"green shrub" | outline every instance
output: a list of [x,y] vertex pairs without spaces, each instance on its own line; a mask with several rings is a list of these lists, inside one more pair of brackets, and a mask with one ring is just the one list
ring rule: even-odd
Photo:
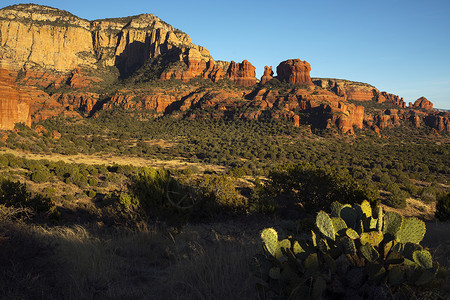
[[385,201],[385,204],[394,208],[398,208],[401,209],[406,208],[407,204],[406,200],[407,196],[407,194],[403,191],[400,191],[396,192],[391,192],[387,197]]
[[239,212],[244,212],[248,209],[248,204],[244,197],[241,196],[235,188],[235,182],[231,177],[223,175],[214,175],[204,175],[196,181],[196,186],[192,187],[196,190],[196,197],[198,200],[198,206],[203,206],[204,210],[203,214],[207,212],[213,214],[218,213],[221,211],[226,211],[238,213]]
[[426,203],[436,202],[436,190],[434,187],[430,186],[428,187],[424,187],[421,193],[421,200]]
[[19,182],[15,182],[8,180],[2,179],[0,185],[0,204],[4,205],[8,207],[25,207],[33,209],[36,213],[42,213],[49,212],[54,206],[50,199],[42,195],[38,194],[33,196],[27,189],[26,185]]
[[134,176],[129,188],[137,198],[144,209],[146,211],[156,217],[161,213],[171,209],[170,205],[166,199],[166,188],[170,180],[170,177],[167,171],[163,169],[143,168],[139,173]]
[[98,184],[98,180],[95,178],[89,178],[88,181],[89,186],[97,186]]
[[319,167],[309,164],[290,164],[278,168],[270,172],[269,177],[269,182],[263,192],[270,197],[287,199],[286,201],[292,201],[308,210],[316,211],[328,207],[332,202],[341,200],[351,204],[356,203],[360,203],[364,200],[368,200],[371,204],[376,205],[376,201],[378,196],[378,190],[373,186],[368,185],[364,186],[357,183],[348,172],[324,167]]
[[35,170],[31,175],[31,180],[34,182],[40,183],[44,182],[48,182],[51,177],[51,174],[47,168],[42,168]]
[[88,190],[87,192],[87,196],[91,198],[94,198],[97,194],[97,192],[93,190]]
[[450,193],[448,193],[448,194],[439,198],[436,205],[436,210],[435,215],[437,219],[443,222],[450,220]]

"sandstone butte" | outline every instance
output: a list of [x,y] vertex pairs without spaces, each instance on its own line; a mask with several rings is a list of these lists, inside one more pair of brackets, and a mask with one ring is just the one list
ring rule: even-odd
[[[193,44],[189,36],[151,14],[144,14],[130,17],[89,21],[76,17],[68,12],[49,7],[30,4],[12,6],[0,9],[0,129],[13,129],[15,123],[22,122],[30,127],[32,121],[37,121],[61,114],[66,116],[81,117],[80,113],[93,116],[98,110],[119,108],[139,110],[154,110],[158,116],[168,113],[185,113],[190,117],[201,117],[191,112],[190,108],[215,108],[209,117],[219,118],[230,112],[242,111],[238,117],[245,119],[257,119],[266,110],[274,119],[281,118],[288,119],[298,126],[301,119],[296,112],[313,111],[317,119],[309,121],[323,127],[337,126],[342,132],[353,133],[353,128],[361,128],[365,125],[377,130],[394,126],[405,120],[416,126],[428,125],[438,130],[450,131],[449,113],[432,113],[432,103],[424,98],[418,99],[410,109],[419,108],[423,110],[407,110],[403,98],[381,91],[370,85],[346,80],[310,78],[311,65],[307,62],[297,59],[289,59],[278,64],[276,78],[292,85],[285,94],[275,89],[266,88],[265,84],[274,78],[272,68],[266,67],[259,85],[255,76],[255,67],[245,59],[242,63],[218,61],[213,59],[206,48]],[[185,85],[182,90],[176,86],[147,89],[129,89],[120,85],[121,79],[136,78],[137,74],[157,80],[178,79],[186,83],[194,78],[208,79],[215,83],[223,79],[229,79],[243,88],[210,88],[200,89],[194,85]],[[366,114],[363,106],[350,103],[347,100],[384,102],[394,104],[399,110]],[[117,89],[106,94],[102,92],[102,86],[117,85]]]
[[311,67],[309,63],[305,61],[301,61],[300,59],[291,59],[281,62],[277,67],[277,72],[278,78],[282,81],[286,81],[291,84],[306,85],[311,85],[313,84],[311,80],[310,75]]

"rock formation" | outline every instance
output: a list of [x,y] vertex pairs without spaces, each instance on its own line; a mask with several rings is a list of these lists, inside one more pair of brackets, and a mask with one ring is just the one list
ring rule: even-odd
[[421,97],[415,101],[413,105],[414,108],[421,108],[427,110],[433,110],[433,103],[432,103],[427,99],[425,97]]
[[177,49],[178,53],[177,61],[187,60],[192,48],[201,60],[208,61],[212,59],[207,49],[193,44],[189,36],[167,24],[152,14],[147,14],[126,18],[120,18],[112,20],[98,20],[90,22],[79,18],[67,12],[49,7],[30,4],[28,5],[16,5],[0,9],[0,54],[14,62],[16,70],[32,67],[37,70],[52,70],[61,75],[69,73],[80,66],[95,69],[100,65],[107,67],[116,66],[119,70],[122,77],[126,77],[143,65],[146,61]]
[[270,68],[267,66],[265,66],[264,69],[264,73],[262,77],[261,78],[260,83],[263,84],[264,84],[272,79],[273,79],[273,74],[274,74],[272,70],[272,66],[270,66]]
[[[255,67],[245,59],[242,63],[215,61],[206,48],[193,44],[189,36],[151,14],[146,14],[123,18],[88,21],[77,17],[67,12],[44,6],[28,4],[10,6],[0,10],[0,129],[12,130],[15,123],[22,122],[29,126],[33,122],[59,115],[81,118],[96,115],[97,111],[118,108],[140,111],[154,110],[156,116],[172,113],[199,118],[202,112],[213,119],[233,115],[245,119],[257,119],[263,116],[289,120],[296,126],[309,122],[314,127],[336,126],[341,132],[353,134],[355,128],[362,128],[364,123],[375,130],[398,126],[404,121],[416,127],[424,125],[432,127],[437,131],[450,131],[449,114],[433,112],[433,104],[423,97],[405,110],[405,102],[399,96],[379,91],[369,84],[337,79],[310,78],[311,65],[297,58],[284,61],[277,66],[277,78],[298,87],[284,90],[256,84]],[[364,107],[356,105],[351,101],[373,101],[395,105],[397,109],[380,110],[380,105],[369,105],[366,113]],[[225,83],[214,85],[200,81],[190,81],[194,78],[208,79],[215,83],[224,77],[246,88],[238,89]],[[273,78],[272,67],[266,66],[260,82],[264,84]],[[169,79],[178,79],[191,84],[161,82]],[[59,133],[51,133],[56,138],[61,137]],[[161,80],[155,84],[146,82]]]
[[310,75],[311,67],[309,63],[305,61],[301,61],[300,59],[292,59],[281,62],[277,67],[277,76],[280,81],[286,81],[291,84],[300,85],[311,85],[313,84],[311,80]]
[[237,84],[243,86],[248,87],[256,84],[255,70],[256,68],[250,63],[246,60],[242,61],[244,62],[238,64],[233,61],[232,60],[227,71],[227,75],[229,79],[233,81]]
[[7,130],[13,130],[16,123],[24,123],[28,126],[31,126],[30,103],[31,100],[28,91],[26,91],[17,87],[14,80],[15,76],[8,71],[0,62],[0,129]]

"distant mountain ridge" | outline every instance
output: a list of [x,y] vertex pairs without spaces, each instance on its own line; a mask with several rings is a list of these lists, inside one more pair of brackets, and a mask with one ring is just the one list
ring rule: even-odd
[[[433,105],[425,98],[420,98],[414,103],[406,104],[401,97],[383,92],[368,84],[339,79],[310,78],[311,66],[305,61],[291,59],[280,63],[275,78],[271,67],[267,67],[259,83],[255,76],[255,67],[245,59],[242,63],[215,61],[206,48],[193,44],[189,35],[173,27],[152,14],[89,21],[55,8],[31,4],[19,4],[0,9],[0,101],[0,129],[13,129],[15,123],[22,122],[29,126],[32,122],[58,115],[79,117],[93,115],[100,110],[120,108],[132,110],[153,111],[158,115],[173,114],[194,117],[211,117],[218,118],[233,115],[238,118],[251,119],[266,117],[288,119],[296,125],[304,124],[322,128],[336,127],[343,133],[353,133],[355,128],[370,127],[376,131],[408,122],[416,127],[429,126],[439,131],[450,131],[449,112],[433,112]],[[366,103],[389,104],[389,109],[365,111]]]

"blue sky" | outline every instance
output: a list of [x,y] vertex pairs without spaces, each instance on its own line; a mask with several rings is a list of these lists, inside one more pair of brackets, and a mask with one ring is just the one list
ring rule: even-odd
[[[308,61],[312,66],[311,76],[316,77],[338,78],[370,83],[379,89],[404,97],[406,102],[413,102],[423,95],[434,103],[434,107],[450,109],[450,0],[386,0],[370,1],[365,0],[277,1],[238,1],[234,0],[220,1],[132,1],[100,0],[56,1],[36,1],[34,3],[63,9],[88,20],[110,17],[119,17],[151,12],[168,23],[190,35],[193,42],[206,47],[216,60],[241,61],[245,58],[256,67],[257,77],[261,76],[265,65],[276,67],[282,60],[297,58]],[[0,7],[24,2],[2,0]]]

